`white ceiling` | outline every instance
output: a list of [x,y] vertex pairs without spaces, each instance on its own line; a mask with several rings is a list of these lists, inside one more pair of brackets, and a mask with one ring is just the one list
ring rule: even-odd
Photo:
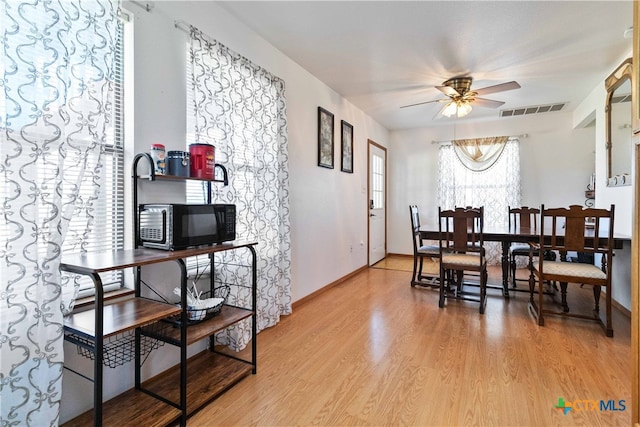
[[434,88],[450,77],[468,75],[474,78],[472,88],[476,89],[513,80],[521,84],[521,89],[487,95],[483,97],[506,102],[499,109],[475,108],[464,120],[497,118],[500,110],[542,104],[569,102],[565,109],[572,110],[606,77],[631,49],[631,38],[623,38],[624,31],[632,25],[633,1],[622,1],[364,1],[231,1],[218,3],[293,60],[363,111],[390,130],[429,126],[446,122],[446,118],[433,119],[442,104],[433,104],[400,109],[404,105],[441,98],[442,94]]

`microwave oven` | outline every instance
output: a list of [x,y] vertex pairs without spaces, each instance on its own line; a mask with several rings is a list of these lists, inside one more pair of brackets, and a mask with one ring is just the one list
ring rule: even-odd
[[143,247],[167,250],[183,249],[194,246],[218,244],[227,241],[235,240],[236,214],[236,206],[232,204],[140,204],[138,213],[139,225],[139,240]]

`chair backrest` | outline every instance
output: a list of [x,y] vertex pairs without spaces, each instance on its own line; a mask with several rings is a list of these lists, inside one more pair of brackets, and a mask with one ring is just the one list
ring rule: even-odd
[[419,213],[417,205],[409,205],[410,212],[412,232],[412,236],[413,244],[414,254],[417,253],[419,247],[422,246],[422,240],[420,236],[420,222]]
[[412,230],[416,230],[415,229],[420,227],[420,222],[419,213],[417,205],[411,205],[409,206],[410,210],[411,222]]
[[523,228],[533,229],[537,230],[538,218],[540,214],[540,209],[536,208],[532,208],[525,206],[521,206],[523,207],[513,208],[509,207],[508,211],[509,213],[509,230]]
[[546,209],[542,204],[541,209],[540,247],[544,250],[573,251],[585,253],[595,253],[608,254],[606,261],[610,262],[613,249],[614,211],[614,204],[609,210],[598,208],[584,208],[578,205],[573,205],[568,208],[562,208]]
[[458,207],[452,210],[443,210],[439,207],[439,223],[440,243],[441,251],[472,252],[483,252],[483,239],[484,211],[483,207],[477,208],[464,208]]

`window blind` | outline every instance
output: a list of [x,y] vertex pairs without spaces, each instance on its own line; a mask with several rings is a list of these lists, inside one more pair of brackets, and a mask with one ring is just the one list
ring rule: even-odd
[[[74,216],[70,223],[66,238],[61,251],[69,253],[76,253],[81,251],[92,252],[101,252],[124,248],[124,231],[125,227],[124,208],[124,109],[125,31],[126,22],[120,20],[118,25],[114,77],[114,97],[112,117],[113,126],[107,134],[107,144],[103,155],[104,175],[103,190],[96,202],[94,226],[87,236],[85,233],[86,224],[81,218]],[[118,289],[124,286],[123,271],[117,271],[100,274],[104,290],[108,291]],[[67,275],[79,288],[79,298],[93,295],[95,291],[93,283],[87,276],[79,275]],[[81,197],[88,197],[88,194],[81,194]]]

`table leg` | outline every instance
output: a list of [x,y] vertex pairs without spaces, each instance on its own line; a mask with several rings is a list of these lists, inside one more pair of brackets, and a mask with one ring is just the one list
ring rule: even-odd
[[501,261],[502,267],[502,275],[503,297],[505,298],[509,298],[508,281],[509,283],[509,250],[511,242],[507,240],[504,240],[501,242],[502,246],[502,257]]

